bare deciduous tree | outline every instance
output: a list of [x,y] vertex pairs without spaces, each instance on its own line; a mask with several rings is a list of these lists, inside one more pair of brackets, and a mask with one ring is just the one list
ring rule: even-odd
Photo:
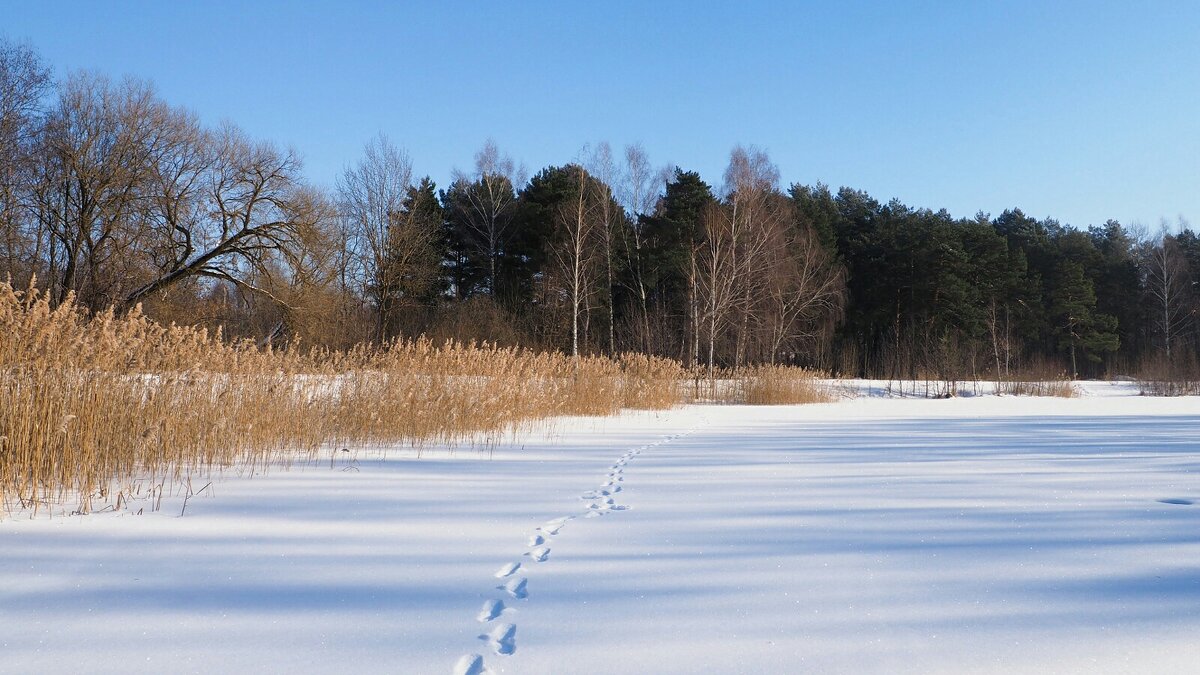
[[587,171],[592,175],[587,184],[597,193],[592,197],[597,219],[596,232],[600,247],[606,285],[604,290],[607,318],[606,347],[608,355],[616,354],[615,326],[616,314],[614,291],[616,280],[615,267],[618,241],[624,231],[624,217],[614,199],[611,187],[619,181],[618,170],[608,142],[600,142],[590,154]]
[[455,192],[462,202],[454,205],[460,212],[465,225],[472,235],[471,242],[477,253],[486,259],[486,290],[491,295],[496,295],[498,268],[508,239],[516,200],[516,189],[525,182],[524,167],[517,166],[510,156],[501,154],[495,142],[489,139],[475,157],[475,170],[471,176],[457,170],[453,176]]
[[[194,196],[201,201],[198,218],[176,221],[175,225],[160,230],[174,252],[158,269],[155,277],[132,291],[124,299],[127,306],[185,279],[197,277],[221,280],[251,291],[268,293],[265,287],[249,281],[252,276],[269,274],[273,266],[284,265],[293,270],[300,266],[304,249],[303,242],[328,214],[321,196],[303,185],[300,179],[301,163],[293,152],[280,150],[271,144],[251,142],[238,128],[227,126],[211,136],[211,163],[205,172],[202,190]],[[160,240],[157,245],[160,251],[166,248]]]
[[570,165],[566,169],[573,178],[572,192],[558,205],[556,215],[560,232],[552,249],[571,314],[571,324],[572,356],[580,356],[580,324],[587,306],[595,290],[596,258],[594,248],[597,236],[596,208],[593,190],[589,185],[592,180],[584,168],[578,165]]
[[365,146],[363,157],[353,166],[346,169],[337,182],[341,216],[346,221],[351,268],[350,277],[356,281],[363,295],[372,299],[375,306],[377,337],[383,338],[392,319],[392,300],[390,290],[400,269],[393,264],[394,253],[402,248],[394,239],[400,235],[393,226],[403,210],[403,203],[413,185],[411,161],[404,151],[394,146],[381,134]]
[[155,97],[150,86],[129,78],[116,86],[103,76],[77,72],[64,83],[42,133],[43,172],[37,193],[37,208],[43,225],[50,236],[48,252],[51,290],[55,302],[61,302],[74,292],[86,306],[96,309],[121,302],[138,273],[135,252],[143,233],[140,217],[156,158],[170,140],[163,131],[164,121],[177,113]]
[[644,352],[650,353],[650,334],[645,252],[646,243],[642,227],[642,217],[651,214],[669,175],[669,169],[656,172],[652,169],[644,149],[639,143],[625,147],[625,163],[619,195],[630,223],[627,233],[630,240],[622,248],[626,255],[625,263],[629,274],[631,288],[638,301],[641,347]]
[[32,48],[0,39],[0,280],[9,274],[24,277],[19,283],[27,282],[35,273],[40,250],[38,245],[45,242],[43,234],[30,227],[24,204],[29,194],[36,167],[32,146],[37,129],[42,103],[51,86],[49,71]]
[[703,240],[692,259],[693,275],[695,287],[695,306],[693,313],[699,337],[701,325],[706,330],[707,346],[706,362],[709,380],[715,379],[716,344],[720,330],[724,329],[737,296],[736,273],[736,237],[737,229],[731,208],[721,204],[711,204],[702,215]]
[[[1176,237],[1171,234],[1167,221],[1163,219],[1157,238],[1143,245],[1143,268],[1144,284],[1152,306],[1150,314],[1155,331],[1161,338],[1165,356],[1170,361],[1174,344],[1188,328],[1191,279],[1186,258],[1180,248]],[[1181,218],[1180,229],[1186,229],[1187,225]]]
[[799,341],[810,344],[831,328],[844,303],[844,283],[842,271],[834,263],[811,232],[793,226],[777,232],[767,246],[768,274],[761,310],[755,313],[757,320],[765,329],[769,338],[769,362],[776,363],[784,347],[790,342]]
[[753,300],[766,278],[767,259],[765,254],[773,236],[787,226],[790,213],[782,205],[778,188],[779,172],[764,152],[753,147],[747,149],[737,145],[731,153],[730,162],[725,173],[725,198],[729,211],[728,235],[730,239],[731,272],[736,290],[731,306],[736,324],[734,366],[739,367],[744,361],[749,333]]

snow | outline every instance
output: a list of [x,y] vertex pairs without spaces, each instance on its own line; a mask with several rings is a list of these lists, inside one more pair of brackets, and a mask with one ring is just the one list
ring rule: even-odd
[[247,478],[228,474],[199,496],[165,499],[159,511],[132,512],[0,520],[1,672],[469,672],[586,673],[619,672],[1195,672],[1200,647],[1200,398],[1143,398],[1130,384],[1083,383],[1074,399],[979,396],[941,400],[884,397],[870,382],[852,387],[864,395],[830,404],[791,407],[692,406],[665,413],[630,412],[611,419],[570,419],[481,451],[463,448],[365,452]]

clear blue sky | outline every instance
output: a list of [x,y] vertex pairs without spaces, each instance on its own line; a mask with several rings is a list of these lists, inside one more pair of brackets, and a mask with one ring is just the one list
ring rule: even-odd
[[489,137],[533,170],[573,159],[585,142],[644,143],[654,164],[675,163],[717,184],[733,144],[755,144],[769,151],[786,182],[822,182],[864,189],[879,199],[950,210],[957,217],[1014,206],[1081,227],[1111,218],[1155,226],[1160,217],[1200,217],[1200,3],[1031,1],[753,3],[641,2],[552,3],[176,2],[0,1],[0,35],[31,42],[60,74],[79,68],[152,79],[166,100],[194,109],[208,124],[231,119],[255,136],[293,146],[305,157],[309,179],[327,186],[380,130],[409,151],[417,171],[444,182],[453,167],[470,168],[474,151]]

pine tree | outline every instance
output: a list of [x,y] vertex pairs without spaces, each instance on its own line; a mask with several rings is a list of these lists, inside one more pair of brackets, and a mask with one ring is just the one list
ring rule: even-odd
[[1073,377],[1079,376],[1077,353],[1082,352],[1089,361],[1099,362],[1100,354],[1115,351],[1119,346],[1116,319],[1109,315],[1098,313],[1095,309],[1096,299],[1092,283],[1085,275],[1083,267],[1078,263],[1067,260],[1058,265],[1050,293],[1051,303],[1049,308],[1053,323],[1053,333],[1058,341],[1059,348],[1069,352]]

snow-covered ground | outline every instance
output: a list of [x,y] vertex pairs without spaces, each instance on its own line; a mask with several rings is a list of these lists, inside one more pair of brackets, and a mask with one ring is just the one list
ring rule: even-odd
[[167,498],[156,512],[0,520],[0,672],[326,672],[449,673],[458,670],[535,673],[1195,672],[1200,663],[1200,398],[1138,398],[1129,387],[1094,384],[1074,399],[979,396],[942,401],[871,396],[804,407],[691,406],[666,413],[629,413],[613,419],[567,420],[484,453],[469,449],[358,453],[249,479],[228,476],[187,503]]

